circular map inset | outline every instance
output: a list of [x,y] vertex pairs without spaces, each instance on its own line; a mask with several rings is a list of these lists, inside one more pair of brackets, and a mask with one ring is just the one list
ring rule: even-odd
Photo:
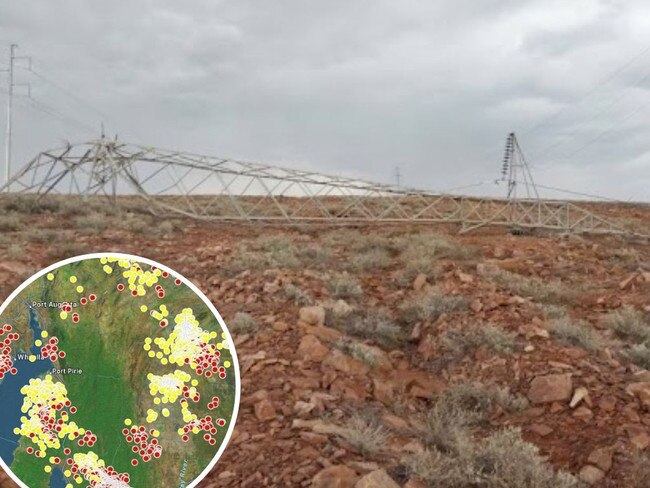
[[208,473],[223,452],[233,430],[239,404],[240,386],[239,369],[233,341],[216,309],[196,287],[177,273],[146,259],[120,254],[91,254],[60,262],[36,274],[19,287],[0,308],[0,463],[21,487],[44,488],[98,487],[103,488],[193,487]]

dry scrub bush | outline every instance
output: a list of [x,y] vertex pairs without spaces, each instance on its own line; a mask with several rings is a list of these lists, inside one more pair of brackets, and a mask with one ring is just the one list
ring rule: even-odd
[[342,314],[338,314],[331,308],[326,309],[326,323],[350,336],[371,340],[385,348],[392,349],[400,347],[406,341],[405,330],[396,323],[389,311],[382,309],[372,309],[365,311],[352,311]]
[[440,395],[435,401],[433,406],[424,417],[423,422],[426,428],[423,434],[423,439],[427,446],[445,453],[454,452],[459,442],[469,437],[473,428],[486,423],[491,410],[498,407],[508,412],[516,412],[525,409],[528,405],[527,400],[523,397],[511,394],[508,389],[496,386],[488,386],[477,383],[462,383],[451,387]]
[[547,464],[536,446],[523,440],[519,429],[508,428],[495,432],[486,438],[476,442],[466,439],[459,443],[456,455],[450,456],[435,450],[429,450],[405,459],[405,463],[410,470],[425,481],[429,487],[462,488],[474,487],[479,488],[577,488],[582,485],[571,475],[561,471],[555,472],[551,466]]
[[339,298],[343,299],[348,298],[355,298],[361,296],[363,293],[362,287],[356,279],[355,277],[345,274],[335,276],[329,281],[327,285],[331,295],[335,298]]
[[543,280],[538,278],[525,276],[495,267],[487,270],[486,275],[496,284],[517,294],[525,297],[529,297],[534,301],[546,304],[560,304],[571,302],[575,297],[577,293],[574,287],[570,287],[558,281],[548,280]]
[[411,298],[400,306],[401,314],[401,319],[407,323],[419,321],[431,321],[436,320],[442,313],[449,313],[461,310],[467,308],[467,300],[463,297],[445,295],[435,289],[431,289],[424,294]]
[[380,452],[384,447],[388,438],[388,431],[373,417],[357,412],[350,417],[345,424],[344,428],[339,435],[349,443],[353,447],[355,451],[365,457],[366,456]]
[[468,384],[454,386],[439,397],[424,419],[425,430],[423,437],[427,447],[424,452],[404,458],[403,462],[411,473],[419,477],[430,487],[461,488],[471,487],[492,488],[565,488],[581,486],[571,475],[561,472],[556,473],[546,464],[535,446],[524,441],[519,430],[511,428],[495,432],[482,440],[474,441],[473,430],[476,426],[486,423],[490,410],[498,406],[510,412],[526,408],[528,402],[523,398],[512,395],[507,389]]
[[544,314],[545,318],[549,320],[565,318],[568,314],[566,307],[560,305],[546,304],[537,304],[537,308],[539,308]]
[[626,306],[619,310],[612,312],[605,317],[605,322],[608,327],[613,330],[617,337],[626,341],[637,344],[650,340],[650,326],[643,313],[630,306]]
[[86,234],[95,234],[100,233],[108,227],[109,223],[105,215],[98,213],[91,213],[91,214],[79,216],[74,219],[74,226],[77,231]]
[[16,213],[13,212],[5,215],[0,215],[0,232],[7,232],[18,231],[24,228],[26,224],[22,218]]
[[582,321],[572,321],[568,316],[551,322],[550,327],[550,331],[555,338],[568,345],[580,347],[591,352],[596,351],[601,344],[600,337],[589,324]]
[[409,284],[420,274],[425,274],[430,281],[436,281],[441,274],[439,259],[450,259],[464,261],[475,257],[476,252],[473,248],[462,246],[457,243],[451,242],[439,235],[430,233],[424,233],[411,236],[402,236],[394,239],[394,247],[402,252],[400,257],[403,267],[401,276],[402,285]]
[[448,352],[455,353],[464,354],[471,350],[483,345],[496,354],[503,355],[511,354],[514,350],[516,345],[515,335],[500,328],[493,325],[485,325],[456,330],[448,331],[443,338],[443,346]]
[[255,319],[249,314],[245,312],[237,312],[232,320],[227,324],[229,329],[232,333],[241,334],[246,334],[255,333],[258,329],[258,325]]
[[373,366],[377,363],[379,359],[377,351],[368,346],[347,338],[339,338],[333,345],[334,348],[369,366]]
[[63,240],[53,244],[52,246],[48,247],[47,254],[49,259],[60,260],[67,258],[76,256],[90,252],[88,245],[82,242],[71,240]]
[[650,348],[645,344],[633,344],[629,350],[623,352],[622,355],[636,365],[647,370],[650,370]]
[[46,243],[54,242],[58,237],[60,233],[53,229],[41,228],[29,228],[26,234],[26,238],[29,242]]
[[307,246],[297,247],[290,239],[282,237],[263,237],[240,247],[225,270],[227,274],[233,275],[249,269],[273,269],[282,268],[295,269],[301,267],[321,267],[327,265],[330,255],[328,251],[316,246]]
[[392,262],[392,258],[389,252],[381,248],[372,248],[354,255],[349,260],[347,268],[359,272],[383,270],[391,266]]
[[307,292],[297,286],[293,284],[286,284],[283,289],[286,297],[291,300],[297,305],[304,306],[312,305],[314,301],[311,295]]

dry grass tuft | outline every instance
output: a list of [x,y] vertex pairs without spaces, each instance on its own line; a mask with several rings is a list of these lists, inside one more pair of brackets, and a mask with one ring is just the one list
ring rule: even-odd
[[362,288],[357,279],[347,274],[342,274],[334,277],[328,282],[328,288],[331,294],[335,298],[339,298],[343,299],[350,298],[357,298],[363,294]]
[[650,370],[650,348],[645,344],[633,344],[628,350],[623,352],[622,355],[636,365],[647,370]]
[[559,281],[543,280],[533,277],[528,277],[501,269],[496,268],[489,268],[486,272],[487,277],[499,286],[509,290],[524,297],[528,297],[537,302],[555,305],[569,303],[574,300],[577,294],[575,287],[570,287]]
[[227,325],[230,332],[236,334],[251,334],[257,332],[259,327],[257,321],[249,314],[245,312],[237,312],[234,317]]
[[283,289],[286,297],[291,300],[297,305],[302,306],[306,306],[314,304],[314,300],[310,294],[301,288],[293,284],[286,284]]
[[626,306],[621,309],[610,313],[605,319],[606,325],[613,330],[617,337],[626,341],[638,344],[650,340],[650,326],[643,313],[630,306]]
[[489,324],[489,325],[466,328],[460,330],[448,331],[443,338],[443,345],[449,352],[465,354],[470,350],[484,345],[490,350],[499,355],[505,355],[510,354],[514,351],[516,344],[515,334],[506,331],[498,327]]
[[369,455],[378,453],[383,450],[388,438],[388,432],[374,417],[357,412],[350,417],[339,435],[349,443],[357,452],[365,457]]
[[418,454],[406,457],[403,461],[411,473],[419,477],[430,487],[461,488],[471,487],[492,488],[568,488],[581,486],[571,475],[561,472],[556,473],[543,459],[535,446],[524,441],[519,430],[510,428],[496,432],[478,441],[474,441],[473,430],[480,425],[485,425],[490,411],[497,406],[509,412],[526,408],[527,403],[524,398],[513,395],[506,389],[475,384],[462,384],[453,387],[439,397],[424,419],[425,430],[423,436],[427,450]]
[[380,309],[368,311],[363,317],[358,317],[348,322],[347,332],[351,335],[367,339],[371,339],[380,345],[387,348],[394,348],[399,346],[404,343],[405,337],[404,330],[396,324],[387,311]]
[[378,363],[379,358],[377,351],[370,347],[363,344],[347,338],[339,338],[333,345],[334,348],[371,367]]
[[464,297],[444,295],[436,289],[431,289],[425,294],[414,297],[403,304],[400,308],[402,315],[402,319],[407,322],[426,321],[431,321],[436,320],[442,313],[449,313],[461,310],[467,308],[467,301]]
[[431,233],[413,235],[394,238],[394,248],[402,252],[400,258],[403,268],[400,281],[402,285],[408,285],[420,274],[426,275],[429,281],[434,282],[441,276],[441,266],[439,260],[444,259],[453,259],[457,261],[465,261],[476,257],[476,250],[450,241],[440,235]]
[[17,213],[12,212],[4,215],[0,215],[0,232],[10,232],[22,230],[27,224],[23,221]]
[[348,269],[358,272],[381,270],[391,267],[393,260],[388,250],[381,248],[372,248],[354,255],[349,260],[348,265]]
[[422,479],[430,487],[461,488],[473,487],[490,488],[577,488],[582,485],[571,475],[561,471],[555,472],[540,454],[537,447],[523,440],[520,431],[515,428],[507,428],[496,432],[479,441],[473,441],[470,437],[462,436],[454,441],[454,449],[449,452],[445,452],[432,448],[418,454],[405,458],[404,462],[411,472]]
[[588,351],[592,352],[598,349],[602,342],[599,336],[589,324],[581,321],[572,321],[569,317],[565,317],[551,321],[550,330],[553,336],[562,342],[568,345],[580,347]]
[[495,386],[486,386],[479,383],[463,383],[451,387],[437,398],[433,406],[425,416],[424,421],[426,428],[423,434],[423,439],[428,446],[446,453],[453,452],[458,443],[470,436],[472,428],[486,423],[491,410],[497,406],[506,411],[513,412],[522,410],[528,406],[527,400],[523,397],[511,394],[508,389]]

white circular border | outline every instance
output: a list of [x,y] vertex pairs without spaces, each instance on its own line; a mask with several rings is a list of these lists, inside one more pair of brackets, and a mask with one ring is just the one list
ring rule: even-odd
[[[199,288],[186,278],[170,268],[155,261],[138,256],[124,253],[107,252],[105,253],[90,253],[70,258],[57,262],[38,272],[25,281],[15,290],[9,296],[0,306],[0,315],[2,315],[10,303],[28,286],[42,276],[65,265],[90,259],[98,259],[112,257],[127,259],[152,265],[178,278],[203,300],[215,317],[226,334],[232,356],[236,376],[235,401],[229,428],[218,451],[210,463],[198,477],[185,488],[194,488],[210,473],[222,455],[230,440],[235,426],[239,411],[241,392],[241,379],[238,358],[232,337],[223,319],[216,308]],[[21,481],[4,462],[0,457],[0,465],[10,477],[16,483],[22,488],[30,488]]]

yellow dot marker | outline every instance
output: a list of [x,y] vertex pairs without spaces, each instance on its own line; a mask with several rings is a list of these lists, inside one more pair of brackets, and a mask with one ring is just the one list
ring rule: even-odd
[[75,276],[71,276],[70,278],[70,282],[74,284],[75,283],[77,282],[77,277]]
[[42,345],[42,341],[38,339],[34,343],[36,347],[41,347]]
[[52,273],[48,273],[47,276],[47,278],[49,281],[53,281],[54,279],[54,274]]
[[41,337],[43,338],[47,338],[48,336],[48,332],[46,331],[42,331],[41,333]]
[[147,312],[148,308],[146,305],[142,305],[140,308],[141,312]]
[[127,427],[128,426],[132,425],[132,420],[128,418],[126,419],[125,419],[124,423]]
[[79,285],[76,289],[78,293],[83,293],[84,289],[83,286]]

